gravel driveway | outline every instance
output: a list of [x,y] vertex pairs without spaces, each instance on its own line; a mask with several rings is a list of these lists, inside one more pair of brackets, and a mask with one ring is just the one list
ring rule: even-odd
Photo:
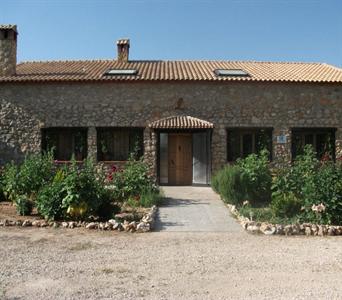
[[155,232],[144,234],[87,231],[84,229],[0,228],[0,299],[342,299],[342,241],[340,237],[307,237],[255,236],[242,232]]

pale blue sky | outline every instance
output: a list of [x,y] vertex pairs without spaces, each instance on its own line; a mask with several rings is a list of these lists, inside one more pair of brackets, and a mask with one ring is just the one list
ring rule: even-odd
[[118,38],[127,37],[131,39],[130,59],[157,59],[174,60],[201,59],[283,61],[313,61],[330,63],[342,67],[342,0],[242,0],[238,1],[228,0],[134,0],[34,0],[0,0],[0,23],[16,23],[19,29],[18,60],[46,60],[116,58],[116,51],[114,43]]

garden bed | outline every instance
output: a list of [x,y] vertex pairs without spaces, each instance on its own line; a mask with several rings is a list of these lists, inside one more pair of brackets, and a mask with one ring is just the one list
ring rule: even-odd
[[251,233],[257,234],[274,235],[290,235],[323,236],[327,236],[342,235],[342,226],[327,225],[313,224],[309,223],[295,224],[276,224],[265,222],[260,222],[254,221],[247,217],[241,215],[234,205],[227,204],[228,207],[231,213],[238,221],[244,229]]
[[43,228],[47,227],[62,228],[70,228],[70,229],[83,227],[87,229],[108,230],[113,230],[131,232],[147,232],[152,230],[154,225],[157,209],[156,205],[150,208],[141,208],[132,212],[132,211],[116,214],[113,219],[106,221],[74,221],[70,220],[66,221],[49,221],[40,217],[36,210],[33,210],[32,214],[28,216],[22,216],[17,214],[16,207],[10,202],[0,202],[0,226],[38,227]]
[[152,229],[157,208],[156,206],[161,198],[159,189],[155,182],[155,178],[149,175],[149,169],[142,158],[138,158],[133,153],[123,168],[114,165],[109,168],[98,165],[87,159],[80,163],[73,159],[67,164],[60,165],[53,160],[53,152],[28,156],[20,165],[8,164],[0,173],[0,226],[11,226],[62,227],[67,228],[84,227],[88,229],[92,229],[147,232]]
[[298,155],[291,164],[285,162],[272,170],[266,150],[258,154],[252,154],[243,159],[239,159],[234,166],[227,166],[216,173],[212,180],[212,187],[228,205],[232,213],[246,230],[254,233],[296,235],[342,235],[342,165],[341,160],[334,161],[327,153],[319,161],[311,146],[305,146],[302,155]]

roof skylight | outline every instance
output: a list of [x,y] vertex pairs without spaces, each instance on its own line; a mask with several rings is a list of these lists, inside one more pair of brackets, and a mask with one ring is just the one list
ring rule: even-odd
[[243,70],[241,69],[215,69],[214,72],[217,76],[238,76],[245,77],[249,76],[249,74]]
[[137,74],[137,70],[135,69],[110,69],[106,71],[104,75],[116,76],[117,75],[135,75]]

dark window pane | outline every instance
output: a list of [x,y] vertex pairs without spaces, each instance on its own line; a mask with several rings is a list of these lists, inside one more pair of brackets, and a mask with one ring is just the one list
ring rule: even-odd
[[253,153],[253,135],[251,134],[244,134],[242,137],[242,157],[244,157],[248,156],[248,155]]
[[63,161],[67,161],[71,159],[74,154],[75,160],[82,160],[86,158],[87,154],[87,133],[86,129],[80,128],[48,128],[43,130],[42,135],[43,139],[42,143],[42,147],[44,151],[51,151],[53,148],[54,159]]
[[58,146],[56,150],[57,155],[57,159],[60,160],[66,161],[71,159],[73,151],[72,138],[72,134],[69,132],[65,132],[67,131],[63,130],[59,132],[58,137]]
[[227,155],[228,161],[234,161],[239,158],[243,158],[253,153],[259,153],[261,150],[266,149],[269,151],[271,160],[272,146],[272,129],[265,128],[257,129],[229,129],[227,132],[228,137],[227,138]]
[[256,142],[255,148],[256,146],[256,151],[259,152],[264,149],[269,150],[267,151],[272,152],[272,130],[266,129],[262,129],[258,131],[256,135],[256,139],[255,144]]
[[98,160],[102,161],[111,160],[112,158],[113,141],[111,132],[109,131],[102,130],[97,132],[97,139],[98,147],[97,151],[98,155]]
[[134,153],[137,157],[141,157],[143,154],[143,133],[141,129],[134,129],[136,130],[131,130],[130,132],[129,147],[130,153]]
[[304,144],[306,145],[310,145],[314,146],[314,135],[312,134],[305,134],[304,137]]
[[303,153],[304,145],[304,141],[302,137],[302,134],[294,132],[293,131],[292,138],[292,156],[294,159],[297,155],[301,155]]
[[98,161],[124,161],[128,159],[130,154],[134,152],[137,148],[137,153],[139,157],[143,155],[143,129],[129,128],[97,128]]
[[73,145],[74,153],[76,160],[83,160],[85,157],[86,159],[87,154],[86,149],[87,151],[87,137],[85,133],[85,132],[80,131],[76,131],[74,135],[73,140],[74,144]]
[[42,137],[42,149],[45,151],[53,151],[54,157],[56,157],[56,151],[58,143],[58,136],[56,132],[54,131],[43,130]]
[[228,136],[228,142],[227,149],[228,161],[234,161],[238,158],[240,157],[240,138],[239,134],[237,130],[230,130],[227,132]]
[[335,146],[335,133],[334,129],[305,128],[307,129],[296,129],[292,130],[292,158],[295,159],[297,155],[303,154],[304,146],[307,145],[312,145],[314,149],[313,149],[317,154],[317,158],[320,159],[324,156],[328,156],[330,158],[335,159],[335,152],[334,154]]
[[333,158],[333,155],[334,141],[331,133],[327,132],[328,133],[323,133],[317,134],[316,150],[318,158],[320,159],[324,156],[328,156],[329,158]]
[[114,158],[113,160],[123,161],[128,159],[129,155],[129,134],[128,130],[119,130],[113,132],[113,142],[114,140],[113,147],[113,154]]

